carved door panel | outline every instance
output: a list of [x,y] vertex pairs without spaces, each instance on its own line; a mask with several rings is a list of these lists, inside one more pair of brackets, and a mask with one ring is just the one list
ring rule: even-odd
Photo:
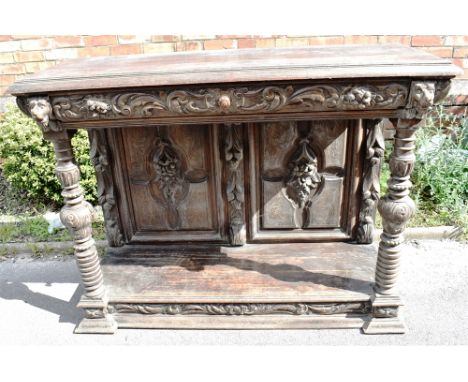
[[357,216],[356,201],[356,190],[358,173],[360,162],[360,150],[352,146],[358,145],[359,135],[362,131],[359,121],[340,120],[336,121],[296,121],[249,124],[250,157],[249,164],[250,180],[249,241],[315,241],[335,239],[350,239]]
[[121,140],[123,147],[123,170],[128,192],[127,199],[130,222],[124,225],[133,232],[128,236],[132,242],[183,242],[192,241],[225,242],[223,196],[219,174],[221,166],[219,155],[217,130],[214,126],[204,125],[175,125],[171,126],[147,126],[121,130]]

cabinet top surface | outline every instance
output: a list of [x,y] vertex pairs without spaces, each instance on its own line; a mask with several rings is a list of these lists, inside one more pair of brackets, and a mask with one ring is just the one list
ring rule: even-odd
[[442,59],[416,49],[397,45],[338,45],[336,46],[315,46],[296,48],[270,49],[248,49],[213,51],[183,52],[178,53],[87,58],[66,61],[58,65],[22,79],[10,86],[9,91],[12,95],[87,90],[202,84],[294,80],[316,80],[358,78],[399,78],[403,77],[418,78],[452,78],[462,71],[447,59]]

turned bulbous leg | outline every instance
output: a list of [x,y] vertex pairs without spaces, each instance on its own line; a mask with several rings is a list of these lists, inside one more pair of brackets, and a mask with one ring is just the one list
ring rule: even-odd
[[45,138],[53,142],[55,150],[57,162],[56,172],[63,189],[62,194],[65,204],[60,214],[61,220],[73,236],[75,255],[84,287],[85,293],[78,306],[85,310],[85,317],[75,330],[76,333],[113,333],[116,329],[116,323],[107,311],[107,300],[103,280],[103,276],[97,251],[92,235],[92,223],[95,217],[95,213],[91,205],[84,200],[83,192],[79,184],[80,176],[79,168],[75,163],[71,143],[71,135],[65,131],[45,134]]
[[362,328],[366,334],[377,334],[392,333],[397,334],[405,332],[405,328],[398,316],[398,307],[402,305],[396,289],[399,269],[401,246],[404,240],[403,233],[406,224],[415,212],[415,204],[409,196],[409,191],[411,187],[410,176],[413,170],[415,162],[414,148],[415,134],[419,120],[392,120],[396,130],[394,149],[390,161],[391,176],[388,183],[388,194],[380,199],[378,205],[378,210],[382,217],[383,231],[380,240],[376,268],[374,289],[375,293],[372,299],[372,319]]

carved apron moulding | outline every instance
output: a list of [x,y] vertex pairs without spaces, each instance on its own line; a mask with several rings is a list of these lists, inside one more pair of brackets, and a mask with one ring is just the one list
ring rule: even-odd
[[400,82],[383,85],[366,85],[348,84],[300,86],[288,86],[244,87],[223,89],[217,88],[208,88],[196,90],[181,90],[115,93],[63,96],[53,97],[51,102],[54,114],[57,119],[63,121],[124,118],[129,117],[140,118],[164,115],[181,115],[277,112],[286,112],[342,110],[391,109],[406,106],[408,87]]

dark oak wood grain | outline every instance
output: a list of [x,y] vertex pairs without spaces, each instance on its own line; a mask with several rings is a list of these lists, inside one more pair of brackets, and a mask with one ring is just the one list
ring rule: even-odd
[[70,60],[54,67],[18,81],[9,88],[9,92],[14,95],[36,93],[118,88],[211,83],[227,83],[261,81],[317,79],[404,77],[436,77],[440,78],[452,77],[462,72],[447,59],[442,59],[421,51],[398,45],[390,45],[342,46],[338,45],[276,49],[255,49],[172,53],[168,54],[110,57]]
[[[448,94],[451,79],[461,71],[448,61],[408,47],[392,46],[345,46],[199,52],[175,54],[96,58],[70,61],[16,82],[9,88],[21,110],[35,120],[56,149],[57,173],[64,188],[65,206],[61,214],[75,239],[75,251],[86,292],[79,303],[86,315],[75,331],[79,333],[113,333],[117,327],[164,328],[361,328],[367,333],[402,333],[406,330],[399,316],[400,299],[396,286],[404,226],[415,210],[409,195],[410,175],[415,163],[415,132],[427,112]],[[91,236],[92,211],[84,201],[71,146],[71,136],[77,128],[89,129],[92,161],[97,172],[99,202],[103,208],[109,247],[101,266]],[[380,198],[379,180],[384,148],[380,120],[390,118],[397,131],[390,167],[389,194]],[[377,207],[382,216],[383,230],[378,252],[371,244]]]

